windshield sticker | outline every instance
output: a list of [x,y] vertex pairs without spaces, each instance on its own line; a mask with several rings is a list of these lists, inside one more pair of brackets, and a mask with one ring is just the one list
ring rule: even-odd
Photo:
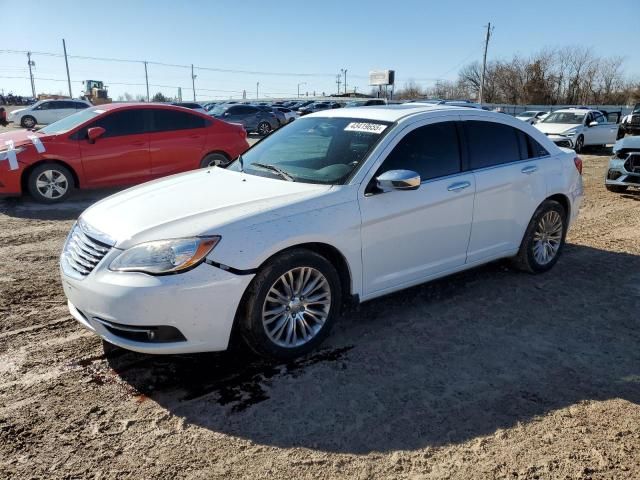
[[19,168],[18,165],[16,152],[15,147],[13,140],[4,141],[9,150],[6,152],[7,156],[6,158],[0,158],[0,160],[8,160],[10,170],[16,170]]
[[36,149],[38,153],[42,153],[46,150],[43,144],[39,138],[33,135],[28,136],[28,137],[32,142]]
[[345,127],[344,131],[349,131],[370,133],[379,134],[383,132],[387,127],[387,125],[371,123],[361,122],[352,122]]

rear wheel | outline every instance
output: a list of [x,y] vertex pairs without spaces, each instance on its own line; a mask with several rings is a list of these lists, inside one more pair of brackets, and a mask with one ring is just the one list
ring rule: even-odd
[[523,238],[518,255],[514,259],[515,266],[522,270],[532,273],[540,273],[550,270],[558,260],[564,245],[567,227],[567,213],[562,205],[554,200],[545,200],[538,208],[532,217]]
[[45,163],[38,166],[31,171],[27,180],[27,187],[32,197],[37,201],[43,203],[55,203],[63,201],[69,196],[74,185],[73,177],[69,169],[61,165],[53,163]]
[[336,271],[332,264],[319,254],[303,249],[296,249],[277,256],[256,275],[243,300],[243,308],[239,315],[238,321],[242,336],[252,349],[263,356],[282,360],[291,359],[309,352],[324,340],[337,316],[341,300],[340,280]]
[[272,131],[272,127],[271,126],[268,122],[264,121],[263,121],[258,124],[257,129],[258,134],[259,134],[263,136],[267,135]]
[[228,158],[224,155],[219,153],[210,153],[203,158],[200,164],[200,168],[207,168],[215,166],[222,167],[226,166],[229,162]]
[[23,117],[22,118],[20,123],[23,128],[27,128],[29,129],[35,127],[37,123],[35,118],[33,116],[27,115]]
[[623,185],[605,185],[606,189],[611,192],[616,193],[622,193],[626,192],[628,187]]

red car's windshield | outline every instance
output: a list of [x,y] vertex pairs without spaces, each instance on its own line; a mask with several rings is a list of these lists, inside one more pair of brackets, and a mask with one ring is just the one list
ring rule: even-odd
[[38,131],[45,134],[59,134],[67,132],[89,120],[96,117],[105,111],[98,108],[90,108],[88,109],[82,110],[44,127]]

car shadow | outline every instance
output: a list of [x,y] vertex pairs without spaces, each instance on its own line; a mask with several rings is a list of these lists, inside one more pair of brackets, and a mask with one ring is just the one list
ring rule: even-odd
[[361,304],[341,317],[325,345],[315,353],[291,363],[275,363],[261,360],[239,346],[226,353],[156,357],[115,349],[107,354],[109,366],[135,390],[138,401],[151,399],[188,423],[262,444],[358,454],[414,449],[461,442],[530,421],[536,417],[582,401],[620,398],[640,404],[640,256],[568,244],[562,258],[552,271],[542,275],[529,275],[515,271],[502,261]]
[[43,220],[68,220],[75,219],[87,208],[98,201],[123,189],[111,189],[89,190],[82,190],[74,192],[68,199],[58,204],[45,204],[37,202],[28,196],[18,197],[12,197],[0,199],[0,213],[12,217],[19,218]]

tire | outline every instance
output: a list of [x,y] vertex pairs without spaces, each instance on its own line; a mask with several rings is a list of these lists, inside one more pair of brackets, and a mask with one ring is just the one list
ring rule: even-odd
[[625,137],[625,133],[626,133],[624,129],[620,128],[619,128],[616,136],[616,140],[619,140]]
[[35,127],[37,125],[37,121],[36,120],[33,116],[29,115],[25,115],[21,120],[20,123],[21,127],[30,129]]
[[[534,274],[546,272],[554,266],[561,254],[565,241],[567,229],[567,213],[562,205],[554,200],[545,200],[534,213],[525,232],[518,254],[513,260],[515,266],[519,269]],[[544,236],[544,224],[550,227],[547,232],[554,231]],[[553,254],[547,259],[540,258],[552,250]],[[545,243],[551,246],[544,247]],[[559,226],[559,230],[554,229]],[[542,234],[542,240],[539,240]]]
[[44,163],[35,167],[29,174],[27,181],[27,187],[30,194],[36,201],[49,204],[62,202],[68,198],[74,187],[74,177],[69,169],[61,165],[54,163]]
[[229,160],[224,154],[216,153],[210,153],[204,157],[200,163],[200,168],[208,168],[213,166],[224,167],[228,166]]
[[583,135],[581,135],[577,138],[576,142],[575,147],[574,149],[576,153],[583,153],[584,149],[584,139]]
[[[308,353],[320,344],[327,336],[338,314],[341,303],[341,286],[339,276],[332,264],[319,254],[305,249],[295,249],[276,256],[258,272],[244,296],[237,320],[239,331],[249,347],[261,356],[278,360],[289,360]],[[293,294],[285,285],[283,278],[295,288]],[[299,293],[313,294],[307,298]],[[289,273],[294,278],[292,283],[289,279]],[[308,303],[309,298],[317,301]],[[303,285],[298,288],[298,281]]]
[[257,126],[257,132],[259,135],[264,136],[268,135],[272,131],[272,127],[268,122],[264,121],[261,121]]
[[611,192],[620,194],[626,192],[628,187],[623,185],[605,185],[606,189]]

